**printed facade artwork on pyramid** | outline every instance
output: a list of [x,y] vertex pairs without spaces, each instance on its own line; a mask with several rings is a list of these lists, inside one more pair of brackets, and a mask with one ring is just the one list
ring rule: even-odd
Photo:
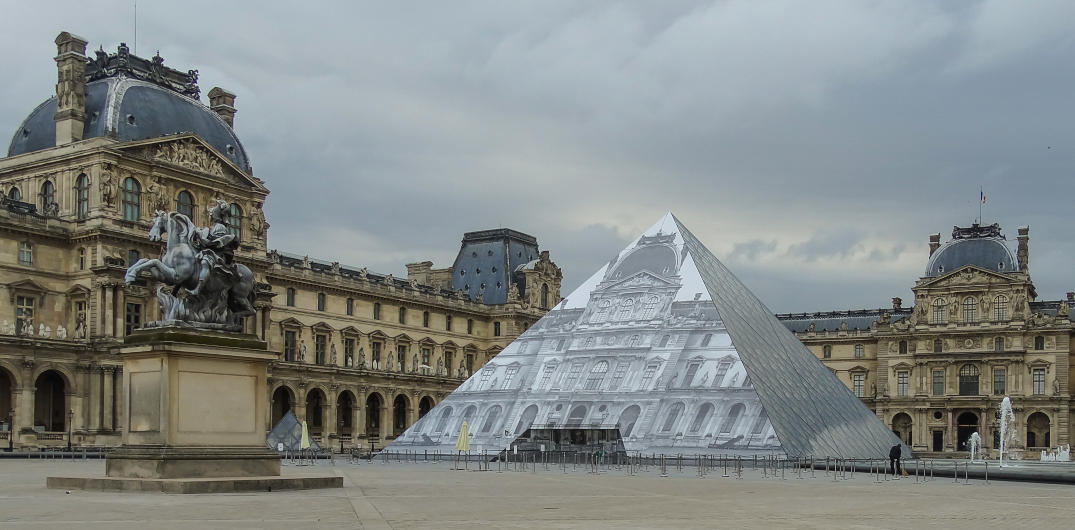
[[499,451],[514,445],[541,445],[548,450],[593,448],[660,453],[784,454],[794,456],[884,457],[898,439],[669,213],[644,233],[396,440],[390,449],[453,451],[462,422],[468,422],[471,450]]

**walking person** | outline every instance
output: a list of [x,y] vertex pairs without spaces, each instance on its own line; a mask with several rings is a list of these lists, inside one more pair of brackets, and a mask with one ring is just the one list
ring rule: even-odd
[[902,468],[900,460],[902,455],[902,449],[900,444],[896,444],[890,449],[889,456],[892,475],[897,477],[902,474]]

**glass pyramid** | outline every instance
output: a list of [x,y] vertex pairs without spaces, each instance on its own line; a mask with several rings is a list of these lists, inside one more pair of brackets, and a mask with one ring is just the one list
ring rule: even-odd
[[792,457],[884,458],[899,440],[718,260],[671,214],[665,215],[391,444],[391,450],[454,450],[462,421],[468,422],[471,450],[498,451],[534,438],[533,433],[548,433],[546,450],[558,450],[599,433],[601,441],[614,440],[618,449],[648,453],[780,454]]

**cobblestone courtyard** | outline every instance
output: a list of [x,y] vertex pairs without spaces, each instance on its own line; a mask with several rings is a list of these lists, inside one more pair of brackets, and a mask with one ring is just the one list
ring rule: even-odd
[[853,480],[833,481],[818,470],[814,478],[763,479],[759,471],[746,470],[742,479],[721,478],[719,471],[700,479],[692,467],[662,479],[654,468],[633,477],[614,469],[596,476],[584,472],[559,470],[497,473],[495,463],[489,472],[450,470],[448,464],[321,464],[313,468],[285,467],[285,474],[301,474],[308,470],[345,476],[343,489],[219,495],[176,495],[48,490],[44,487],[46,475],[103,475],[104,461],[0,460],[0,528],[377,528],[416,529],[493,528],[924,528],[1065,528],[1075,515],[1075,490],[1068,486],[973,480],[967,485],[940,478],[919,485],[912,478],[875,484],[874,477],[858,473]]

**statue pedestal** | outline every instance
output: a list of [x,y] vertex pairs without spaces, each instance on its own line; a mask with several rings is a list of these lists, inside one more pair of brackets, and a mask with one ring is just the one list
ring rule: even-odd
[[155,478],[279,476],[280,470],[279,455],[264,446],[267,412],[267,364],[276,357],[267,350],[266,343],[251,335],[172,327],[137,330],[128,337],[119,352],[124,364],[123,383],[127,413],[122,446],[106,458],[106,475],[110,477]]
[[123,386],[125,417],[123,445],[106,457],[106,478],[48,478],[48,487],[177,492],[226,492],[294,488],[342,486],[342,477],[311,477],[281,478],[280,455],[264,446],[267,429],[267,364],[277,356],[267,351],[266,343],[251,335],[175,327],[135,330],[118,352],[123,361]]

